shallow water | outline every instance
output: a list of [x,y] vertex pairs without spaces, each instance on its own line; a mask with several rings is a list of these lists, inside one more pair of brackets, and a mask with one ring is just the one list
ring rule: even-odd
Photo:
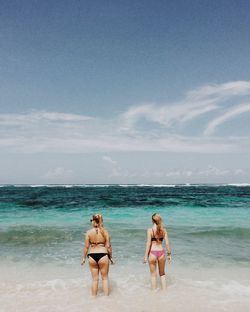
[[[0,295],[1,302],[0,311],[64,311],[68,310],[73,311],[149,311],[166,307],[172,311],[247,311],[250,307],[250,186],[125,186],[68,186],[0,186],[0,240],[1,252],[0,256],[1,270]],[[87,264],[82,268],[79,263],[84,233],[90,226],[89,220],[92,214],[99,212],[103,214],[105,223],[112,237],[112,243],[116,264],[110,269],[111,296],[105,299],[101,290],[97,299],[92,299],[89,294],[91,280]],[[166,266],[168,288],[166,292],[150,292],[148,266],[142,264],[145,243],[146,229],[151,226],[151,214],[157,212],[163,216],[169,235],[173,255],[172,264]]]

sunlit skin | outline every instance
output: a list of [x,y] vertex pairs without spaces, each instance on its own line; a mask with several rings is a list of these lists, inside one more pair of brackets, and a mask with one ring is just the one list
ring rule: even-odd
[[[152,219],[153,227],[147,230],[147,239],[144,259],[144,263],[148,262],[150,271],[151,279],[151,287],[154,291],[157,287],[157,265],[158,267],[158,272],[160,277],[162,290],[166,290],[166,285],[165,264],[167,258],[169,265],[171,261],[171,252],[170,245],[166,228],[163,227],[161,217],[157,214],[153,214]],[[163,241],[164,239],[167,254],[162,254],[160,257],[156,257],[152,252],[158,252],[163,253],[164,248]],[[160,237],[157,231],[161,230],[160,233]],[[156,240],[152,242],[152,238]]]
[[101,215],[94,215],[91,221],[92,223],[92,228],[86,232],[84,248],[83,249],[83,253],[81,261],[81,266],[85,263],[87,255],[92,254],[98,254],[102,253],[106,254],[96,262],[91,256],[88,256],[89,263],[89,267],[91,272],[92,278],[92,285],[91,290],[92,296],[96,296],[98,292],[99,279],[99,275],[101,275],[104,294],[105,296],[109,296],[109,284],[108,280],[109,266],[109,260],[113,264],[112,254],[112,250],[110,241],[110,237],[108,232],[103,226],[103,220]]

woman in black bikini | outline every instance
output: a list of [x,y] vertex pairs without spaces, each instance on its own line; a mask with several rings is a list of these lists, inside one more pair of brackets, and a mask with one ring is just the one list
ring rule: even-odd
[[87,231],[85,240],[85,244],[83,250],[83,255],[81,260],[81,264],[84,265],[87,256],[89,260],[89,265],[92,276],[92,295],[97,296],[99,277],[99,273],[100,271],[103,284],[103,290],[105,295],[108,296],[109,294],[108,276],[109,268],[109,260],[113,264],[112,255],[112,250],[110,242],[110,237],[108,232],[103,226],[103,220],[102,215],[98,214],[92,216],[91,220],[93,228]]
[[156,268],[158,263],[158,268],[161,281],[162,289],[166,289],[165,267],[166,259],[166,253],[164,249],[162,244],[164,239],[166,244],[168,262],[170,263],[171,259],[171,253],[170,246],[168,238],[167,230],[164,228],[161,216],[156,213],[152,215],[152,219],[153,227],[147,230],[147,240],[144,261],[145,264],[148,260],[151,276],[151,285],[153,290],[155,290],[157,285],[157,281]]

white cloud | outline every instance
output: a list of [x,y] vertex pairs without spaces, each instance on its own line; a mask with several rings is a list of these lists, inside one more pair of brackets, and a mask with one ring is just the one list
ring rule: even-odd
[[61,113],[57,112],[37,111],[33,111],[25,114],[0,114],[0,125],[11,126],[23,126],[27,124],[28,123],[35,123],[40,121],[43,122],[79,122],[83,121],[92,120],[94,119],[92,117],[75,114]]
[[126,178],[138,178],[136,179],[145,178],[151,180],[158,179],[158,178],[162,181],[183,181],[191,179],[200,181],[200,179],[206,179],[209,181],[213,181],[217,179],[230,178],[244,177],[249,178],[250,172],[250,168],[246,168],[244,169],[240,168],[236,169],[226,168],[219,168],[215,166],[211,165],[204,168],[195,168],[191,169],[189,168],[185,168],[179,169],[175,168],[172,170],[163,170],[159,171],[149,170],[142,171],[141,168],[137,170],[131,170],[127,168],[122,167],[116,163],[115,165],[111,167],[111,172],[109,177]]
[[192,91],[188,92],[182,101],[173,103],[168,103],[167,105],[145,104],[138,106],[131,107],[128,111],[121,115],[121,119],[123,123],[121,126],[121,130],[134,130],[137,122],[143,119],[149,121],[157,123],[167,128],[172,128],[189,122],[201,116],[223,108],[225,105],[224,100],[232,98],[250,95],[250,82],[246,81],[236,81],[217,85],[208,85]]
[[42,177],[50,180],[57,180],[70,178],[72,176],[73,172],[72,170],[63,168],[64,167],[59,167],[52,169],[45,173]]
[[240,96],[249,95],[250,93],[250,81],[232,81],[234,82],[229,82],[221,84],[219,84],[207,85],[195,90],[193,90],[187,93],[187,97],[189,100],[193,100],[198,101],[205,99],[211,99],[222,100],[222,99],[234,96]]
[[174,169],[176,170],[166,172],[164,175],[164,176],[169,177],[189,177],[193,176],[194,172],[191,170],[190,169],[180,170]]
[[217,127],[218,127],[229,120],[233,119],[244,113],[249,112],[250,112],[250,104],[244,104],[229,110],[225,113],[209,122],[204,132],[205,135],[210,135],[214,133]]
[[[24,114],[0,114],[0,147],[2,152],[35,153],[75,153],[98,152],[107,153],[117,151],[149,151],[211,153],[237,153],[250,151],[249,137],[234,137],[233,132],[226,137],[209,136],[220,125],[228,120],[236,117],[249,110],[249,104],[242,104],[237,97],[250,95],[250,81],[237,81],[218,85],[210,85],[188,92],[181,101],[164,105],[148,104],[130,107],[127,111],[120,115],[113,116],[111,119],[95,118],[83,115],[41,111],[34,111]],[[103,160],[115,166],[115,161],[105,155]],[[224,99],[234,100],[229,109]],[[187,130],[187,126],[192,128],[192,136]],[[144,121],[145,125],[141,126],[139,121]],[[205,121],[201,118],[206,117]]]
[[119,136],[116,132],[113,137],[106,135],[102,135],[102,137],[94,136],[88,138],[80,137],[70,137],[69,133],[64,133],[65,137],[37,137],[25,138],[21,136],[14,139],[0,139],[0,146],[3,151],[22,153],[66,153],[71,154],[78,153],[99,152],[103,152],[148,151],[183,152],[206,153],[227,153],[231,152],[235,153],[239,152],[237,144],[240,142],[236,138],[228,142],[224,142],[220,141],[214,142],[211,139],[206,141],[198,138],[166,137],[153,138],[145,136],[129,137]]
[[[244,176],[248,177],[250,173],[250,169],[228,169],[230,168],[222,169],[218,168],[214,166],[211,165],[206,168],[202,169],[200,168],[188,169],[176,169],[165,171],[164,170],[160,172],[150,172],[148,171],[143,173],[135,172],[135,176],[139,177],[143,177],[152,178],[157,177],[175,179],[191,178],[209,177],[213,178],[220,177],[233,177],[240,176],[244,177]],[[121,169],[120,175],[123,176],[123,172]],[[129,172],[125,175],[129,176]]]
[[109,166],[108,170],[110,171],[109,176],[110,177],[119,177],[124,175],[124,173],[117,161],[113,160],[110,156],[104,156],[102,157],[103,161],[104,161],[109,164]]
[[117,162],[113,160],[110,156],[103,156],[102,158],[105,162],[109,162],[108,163],[113,165],[117,165]]
[[225,176],[234,174],[233,171],[232,171],[228,169],[220,169],[216,167],[212,166],[210,166],[206,169],[204,170],[200,170],[196,173],[199,175],[206,176]]
[[235,175],[244,175],[245,173],[246,172],[242,169],[235,169],[234,172]]
[[159,105],[148,104],[132,107],[125,113],[121,117],[122,121],[121,130],[132,130],[136,123],[137,122],[142,119],[153,122],[157,123],[167,128],[186,122],[204,114],[212,111],[218,109],[218,105],[212,104],[208,107],[206,102],[198,103],[194,102],[192,103],[186,102],[181,103],[177,103],[170,105],[159,106]]

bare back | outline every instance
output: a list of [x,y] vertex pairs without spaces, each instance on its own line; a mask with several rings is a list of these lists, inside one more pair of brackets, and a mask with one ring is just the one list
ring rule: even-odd
[[108,235],[106,230],[105,229],[103,230],[104,234],[104,236],[101,232],[99,228],[91,228],[87,233],[88,238],[89,242],[89,252],[92,253],[102,253],[102,252],[106,253],[107,251],[106,244],[107,246],[107,237]]
[[151,238],[151,250],[163,250],[163,241],[165,238],[166,229],[164,227],[163,232],[159,237],[156,233],[155,230],[151,228],[152,229],[148,229],[148,232],[150,232]]

